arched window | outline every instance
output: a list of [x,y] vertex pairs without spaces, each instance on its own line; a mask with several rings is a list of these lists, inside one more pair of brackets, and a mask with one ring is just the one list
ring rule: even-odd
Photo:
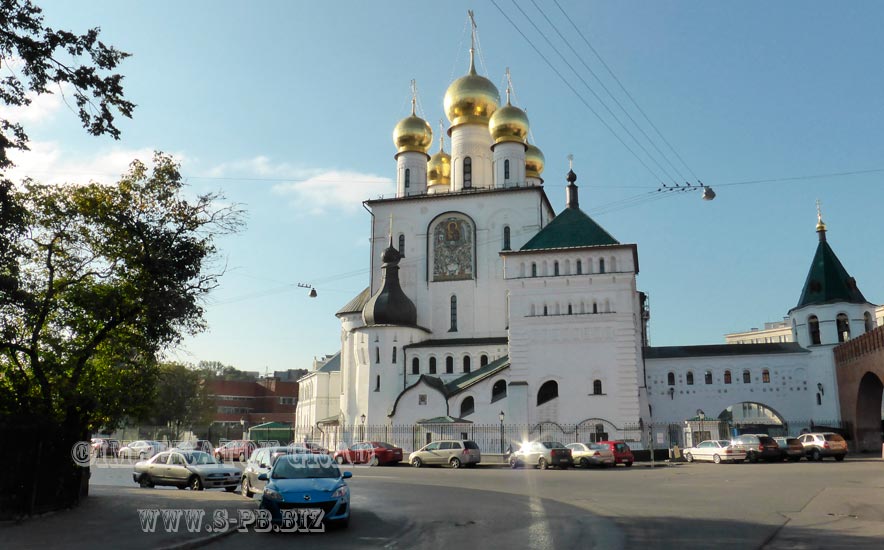
[[380,351],[379,347],[376,347],[376,363],[380,363]]
[[767,368],[762,371],[762,382],[768,384],[766,383],[770,383],[770,372]]
[[463,357],[463,372],[468,374],[471,370],[471,360],[470,356],[467,355]]
[[461,404],[460,413],[460,417],[465,417],[471,414],[475,411],[474,398],[470,396],[464,399]]
[[596,395],[602,395],[603,391],[602,390],[602,381],[597,379],[593,381],[593,394]]
[[446,373],[450,374],[453,373],[454,365],[453,357],[451,356],[447,356],[446,359]]
[[836,316],[836,324],[838,335],[838,342],[845,342],[850,339],[850,328],[848,316],[843,313],[841,313]]
[[470,157],[465,157],[463,161],[463,188],[471,188],[472,184],[472,163]]
[[376,386],[374,391],[378,392],[379,390],[380,392],[380,375],[376,375]]
[[412,361],[412,374],[416,374],[415,375],[420,373],[420,363],[419,358],[415,357]]
[[874,323],[872,315],[868,311],[864,313],[864,318],[865,332],[870,332],[874,327]]
[[811,345],[818,345],[821,343],[819,321],[816,316],[810,316],[807,322]]
[[617,272],[616,261],[616,257],[611,256],[610,261],[610,268],[611,272]]
[[510,177],[510,162],[508,159],[504,161],[504,181],[508,181]]
[[597,314],[598,312],[598,304],[595,302],[593,302],[592,307],[592,312],[593,314]]
[[533,277],[537,277],[537,264],[533,262],[532,261],[531,268],[531,276]]
[[392,363],[397,363],[397,348],[394,346],[392,349]]
[[558,276],[560,273],[559,267],[559,263],[558,261],[554,261],[553,268],[554,272],[554,276]]
[[540,388],[537,395],[537,407],[558,397],[558,386],[556,381],[546,381]]
[[569,303],[567,307],[567,314],[572,316],[573,312],[572,304]]
[[704,383],[708,385],[713,383],[713,379],[712,372],[708,370],[704,372]]
[[686,384],[689,385],[693,385],[694,383],[694,378],[693,373],[692,371],[688,371],[686,375]]
[[743,382],[744,383],[751,383],[751,374],[749,370],[744,370],[742,374]]
[[487,365],[488,363],[488,357],[486,354],[482,354],[480,357],[480,367],[483,367]]
[[437,372],[437,364],[436,359],[435,357],[431,357],[429,361],[429,373],[432,374],[436,374]]
[[599,273],[604,274],[605,272],[605,262],[604,258],[600,258],[599,261]]
[[519,276],[521,277],[525,277],[526,275],[526,267],[524,262],[523,261],[520,265]]
[[549,306],[545,305],[543,307],[543,316],[547,316],[548,314],[548,307]]
[[450,301],[450,327],[449,332],[457,332],[457,300],[456,296],[451,296]]
[[492,393],[491,402],[493,402],[506,397],[507,391],[506,381],[502,380],[497,380],[499,381],[495,382],[492,388]]
[[576,262],[576,273],[577,275],[581,275],[582,273],[582,261],[578,259]]
[[504,226],[503,231],[503,250],[511,250],[511,240],[510,238],[511,234],[509,226]]
[[404,187],[409,189],[410,185],[410,169],[406,167],[404,177]]
[[675,376],[674,372],[669,372],[667,375],[667,383],[670,387],[675,385]]
[[816,394],[816,399],[817,405],[821,405],[822,403],[821,395],[818,391]]
[[732,375],[730,370],[726,370],[724,374],[724,383],[727,384],[731,384],[732,382]]
[[400,234],[398,238],[399,250],[400,253],[402,257],[405,257],[405,236],[404,234]]

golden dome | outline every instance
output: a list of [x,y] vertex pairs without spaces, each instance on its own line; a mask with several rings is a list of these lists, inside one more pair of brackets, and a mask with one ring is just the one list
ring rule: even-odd
[[545,159],[543,154],[538,147],[528,143],[526,151],[526,177],[540,178],[544,168]]
[[529,125],[526,113],[520,109],[512,105],[508,101],[505,106],[495,111],[491,117],[489,123],[489,129],[495,144],[505,142],[515,142],[524,143],[528,133]]
[[470,66],[468,74],[454,81],[447,90],[444,99],[444,107],[446,115],[452,126],[463,124],[483,124],[487,125],[491,116],[497,109],[500,103],[500,96],[498,90],[490,80],[477,74],[471,48]]
[[397,153],[410,152],[417,152],[426,154],[432,142],[433,134],[431,127],[426,121],[414,114],[414,109],[412,109],[412,114],[398,122],[393,131],[393,139],[394,143],[397,148]]
[[444,151],[444,146],[443,137],[440,135],[440,150],[431,157],[427,164],[427,172],[428,186],[439,185],[446,186],[450,186],[451,168],[451,156]]

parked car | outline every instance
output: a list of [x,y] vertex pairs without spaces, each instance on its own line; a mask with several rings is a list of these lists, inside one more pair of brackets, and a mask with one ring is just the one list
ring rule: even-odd
[[733,444],[746,452],[746,457],[749,461],[754,463],[760,460],[773,461],[777,461],[781,460],[781,455],[779,446],[773,438],[764,434],[743,434],[736,437],[732,440]]
[[199,440],[183,441],[179,442],[175,447],[176,449],[190,451],[198,451],[205,452],[209,454],[214,454],[214,447],[210,441],[206,440],[198,439]]
[[334,457],[338,464],[348,463],[353,464],[368,464],[371,466],[390,464],[398,464],[403,459],[403,453],[402,449],[385,442],[364,442],[355,444],[346,449],[335,452]]
[[91,441],[92,455],[99,457],[104,457],[108,456],[117,457],[121,446],[119,441],[115,439],[105,438],[92,438]]
[[241,493],[243,497],[251,498],[253,493],[260,493],[264,489],[265,482],[258,479],[261,474],[268,474],[278,458],[282,456],[296,454],[312,454],[305,447],[283,446],[259,448],[251,455],[241,476]]
[[827,457],[833,457],[838,461],[842,461],[845,457],[847,453],[847,444],[843,437],[838,434],[831,432],[824,432],[820,433],[810,433],[800,435],[798,439],[802,443],[805,453],[809,460],[820,461]]
[[311,453],[316,454],[322,454],[331,455],[332,453],[325,447],[319,444],[311,442],[305,442],[302,444],[296,444],[295,446],[303,447],[308,449]]
[[742,446],[738,446],[727,440],[708,440],[700,443],[694,447],[684,449],[684,453],[685,459],[689,462],[704,460],[712,461],[717,464],[722,462],[741,463],[746,459],[746,451]]
[[519,449],[510,456],[510,467],[515,468],[523,466],[536,466],[541,469],[546,469],[550,466],[555,466],[561,469],[566,469],[573,465],[572,451],[559,442],[526,442],[521,445]]
[[458,468],[463,465],[471,467],[481,462],[481,453],[478,446],[475,442],[467,440],[443,440],[430,443],[409,455],[409,463],[413,466],[418,468],[424,465],[442,465],[447,464],[454,468]]
[[238,460],[241,462],[245,462],[257,448],[257,444],[253,441],[247,440],[232,440],[219,447],[214,450],[214,455],[217,460]]
[[233,466],[227,466],[215,460],[211,454],[197,451],[165,451],[157,454],[149,460],[136,462],[132,479],[142,487],[152,487],[156,485],[166,485],[175,486],[182,490],[189,487],[193,490],[202,490],[206,488],[222,488],[229,492],[235,491],[240,479],[239,469]]
[[805,455],[804,448],[799,439],[790,437],[773,437],[780,449],[782,459],[794,462],[799,460]]
[[353,476],[350,471],[342,472],[330,455],[311,454],[284,455],[277,459],[269,474],[263,473],[258,476],[259,481],[266,482],[259,507],[270,512],[272,521],[277,524],[282,523],[282,510],[293,510],[303,508],[318,508],[323,510],[325,525],[334,524],[344,527],[348,524],[350,516],[350,489],[344,480]]
[[585,468],[590,466],[603,467],[615,465],[615,459],[612,451],[609,446],[602,445],[595,443],[572,443],[565,446],[572,451],[571,452],[573,463]]
[[597,444],[608,446],[611,450],[615,459],[615,464],[622,464],[626,467],[631,467],[635,461],[634,456],[630,448],[626,442],[617,440],[609,441],[598,441]]
[[127,445],[119,449],[118,454],[119,458],[135,458],[144,459],[149,458],[162,451],[165,450],[165,445],[156,441],[144,440],[132,441]]

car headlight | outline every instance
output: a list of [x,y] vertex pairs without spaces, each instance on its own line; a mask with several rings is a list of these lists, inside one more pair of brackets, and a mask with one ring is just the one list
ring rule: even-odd
[[262,495],[269,500],[280,501],[284,500],[282,495],[278,492],[274,490],[266,487]]
[[345,485],[342,485],[335,490],[332,495],[332,498],[341,498],[349,495],[349,487]]

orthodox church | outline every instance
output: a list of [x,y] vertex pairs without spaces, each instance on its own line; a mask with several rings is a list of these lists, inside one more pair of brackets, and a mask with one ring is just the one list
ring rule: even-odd
[[450,85],[444,96],[450,153],[442,136],[432,156],[433,130],[414,110],[394,127],[397,195],[364,202],[371,214],[371,265],[369,286],[336,313],[341,323],[341,352],[331,364],[301,378],[298,424],[351,426],[456,423],[533,425],[547,423],[602,426],[613,438],[622,426],[649,426],[643,437],[653,437],[653,425],[688,420],[704,409],[714,418],[730,403],[760,403],[784,418],[830,420],[839,418],[832,348],[846,337],[874,329],[874,306],[867,302],[827,242],[825,224],[818,220],[819,245],[798,304],[790,313],[792,342],[648,348],[646,335],[649,318],[646,296],[637,289],[638,247],[618,240],[580,209],[577,174],[567,172],[566,205],[557,213],[543,189],[544,157],[537,145],[528,142],[529,122],[525,111],[512,104],[509,85],[503,103],[495,84],[477,73],[472,47],[468,72]]

